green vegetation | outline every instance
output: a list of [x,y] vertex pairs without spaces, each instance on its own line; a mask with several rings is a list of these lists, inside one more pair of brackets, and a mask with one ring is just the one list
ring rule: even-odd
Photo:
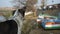
[[[37,16],[36,17],[33,16],[33,14],[30,14],[30,15],[25,16],[24,24],[23,23],[22,34],[29,34],[30,33],[30,34],[34,34],[35,33],[36,34],[37,33],[37,34],[50,34],[52,31],[55,34],[55,33],[59,33],[60,31],[59,30],[50,30],[50,31],[48,30],[48,31],[46,31],[44,30],[40,27],[40,28],[37,28],[36,19],[37,19]],[[12,10],[0,10],[0,12],[4,13],[2,15],[6,16],[8,19],[10,16],[12,16]],[[51,13],[49,12],[48,14]],[[52,15],[52,14],[51,15]],[[35,23],[35,24],[34,23]],[[37,29],[36,28],[37,28]],[[31,33],[30,32],[31,32]],[[43,33],[44,32],[44,33]]]
[[0,10],[0,15],[2,15],[6,17],[6,18],[10,18],[8,17],[12,16],[12,10]]

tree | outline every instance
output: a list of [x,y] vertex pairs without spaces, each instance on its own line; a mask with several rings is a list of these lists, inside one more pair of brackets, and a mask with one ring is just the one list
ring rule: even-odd
[[15,8],[18,9],[24,7],[22,6],[26,6],[27,7],[26,11],[30,10],[28,11],[32,10],[34,13],[35,16],[36,12],[36,8],[34,6],[37,2],[37,0],[15,0],[11,1],[13,2]]
[[36,16],[36,12],[37,10],[35,6],[34,6],[37,2],[37,0],[27,0],[26,4],[27,8],[27,12],[28,11],[32,10],[33,11],[33,15]]
[[26,0],[13,0],[12,3],[13,3],[13,7],[15,7],[17,9],[21,8],[26,5]]

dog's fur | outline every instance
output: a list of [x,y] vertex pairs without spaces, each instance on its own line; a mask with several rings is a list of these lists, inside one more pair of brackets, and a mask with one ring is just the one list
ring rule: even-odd
[[17,27],[18,29],[17,24],[14,20],[8,20],[4,22],[1,22],[0,25],[0,34],[17,34]]
[[[20,33],[21,31],[18,32],[18,28],[20,30],[22,27],[23,24],[21,19],[18,19],[22,17],[18,15],[19,17],[16,18],[13,18],[13,20],[7,20],[7,21],[3,22],[0,23],[0,34],[17,34],[17,32],[18,32],[18,34],[22,34]],[[24,17],[25,14],[24,14],[26,10],[26,7],[24,7],[22,9],[18,9],[18,12]],[[18,23],[18,22],[16,23],[16,21],[14,21],[14,19],[20,20],[21,22]],[[13,15],[14,15],[16,10],[13,11]],[[20,29],[19,28],[20,28]]]
[[[19,14],[20,12],[23,17],[24,17],[26,9],[26,7],[22,7],[24,8],[18,9]],[[13,16],[14,14],[16,10],[14,10],[13,12]]]

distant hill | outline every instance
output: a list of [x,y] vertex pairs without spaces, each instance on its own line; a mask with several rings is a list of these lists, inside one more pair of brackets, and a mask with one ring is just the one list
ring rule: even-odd
[[15,10],[15,8],[13,7],[0,7],[0,10]]

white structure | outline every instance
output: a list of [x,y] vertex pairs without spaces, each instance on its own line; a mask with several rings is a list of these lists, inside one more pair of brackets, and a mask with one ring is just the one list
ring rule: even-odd
[[[60,0],[44,0],[44,4],[45,6],[57,4],[60,4]],[[36,7],[39,8],[42,4],[42,0],[38,0],[37,4],[36,2]],[[50,7],[51,9],[51,6]]]
[[49,8],[52,8],[52,6],[49,6]]

